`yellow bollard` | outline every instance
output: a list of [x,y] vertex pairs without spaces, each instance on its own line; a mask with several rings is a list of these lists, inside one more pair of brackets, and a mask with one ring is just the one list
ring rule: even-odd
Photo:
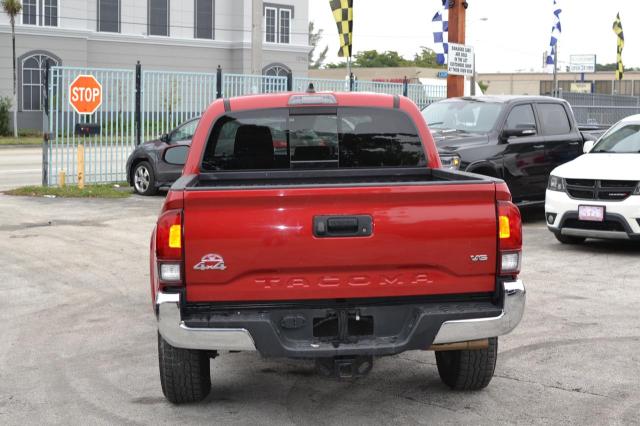
[[77,148],[77,163],[78,167],[77,184],[79,189],[84,189],[85,178],[84,174],[85,168],[85,164],[84,145],[80,144]]
[[65,187],[66,181],[66,175],[65,170],[60,170],[58,176],[58,186],[62,188],[63,187]]

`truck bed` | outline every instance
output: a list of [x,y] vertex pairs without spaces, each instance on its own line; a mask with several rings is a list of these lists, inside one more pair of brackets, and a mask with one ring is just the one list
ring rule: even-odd
[[349,170],[339,169],[294,171],[289,170],[275,171],[249,171],[233,172],[225,171],[186,176],[180,179],[172,189],[201,190],[229,189],[308,186],[315,187],[358,186],[386,186],[436,184],[447,184],[494,183],[500,180],[489,177],[465,172],[419,167],[421,168],[403,168],[353,169]]

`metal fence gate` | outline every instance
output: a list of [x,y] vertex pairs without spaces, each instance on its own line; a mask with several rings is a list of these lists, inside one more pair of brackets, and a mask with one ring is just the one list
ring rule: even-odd
[[[122,182],[126,180],[126,162],[130,153],[139,143],[157,138],[161,134],[168,133],[182,122],[200,115],[212,101],[220,97],[230,97],[261,93],[283,92],[288,90],[305,91],[312,82],[317,91],[364,91],[408,96],[421,108],[446,96],[446,87],[417,84],[368,81],[318,79],[236,74],[223,74],[219,67],[215,73],[200,73],[145,70],[138,64],[130,69],[109,69],[52,66],[47,72],[46,82],[48,125],[48,139],[43,146],[43,185],[55,185],[62,171],[68,184],[77,184],[78,168],[77,154],[80,144],[84,149],[84,179],[86,183]],[[81,116],[69,104],[69,86],[79,75],[92,75],[102,86],[102,103],[95,113]],[[96,132],[77,132],[77,126],[89,123]]]
[[169,132],[181,123],[187,120],[200,115],[212,101],[216,99],[216,73],[195,73],[142,70],[142,93],[141,108],[142,112],[141,125],[142,141],[147,141],[155,138],[159,135]]
[[[45,146],[43,169],[43,185],[57,184],[57,177],[62,170],[66,176],[66,182],[76,183],[78,174],[77,149],[79,145],[84,145],[85,165],[84,176],[87,183],[125,181],[125,163],[130,152],[135,146],[134,128],[135,100],[135,71],[123,69],[106,69],[66,67],[52,67],[49,72],[48,89],[49,121],[48,142]],[[102,105],[93,115],[79,115],[69,104],[69,86],[77,76],[91,74],[102,84]],[[99,126],[100,132],[91,136],[77,136],[76,126],[83,123],[93,123]]]

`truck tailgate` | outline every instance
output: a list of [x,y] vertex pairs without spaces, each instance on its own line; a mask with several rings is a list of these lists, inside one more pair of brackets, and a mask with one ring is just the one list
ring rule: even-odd
[[[250,189],[211,189],[187,190],[184,194],[184,223],[186,295],[188,302],[298,300],[388,297],[491,292],[495,289],[496,259],[496,228],[495,187],[493,183],[456,183],[458,184],[342,187],[338,188],[314,187]],[[318,216],[342,217],[357,215],[372,218],[372,231],[370,236],[335,237],[314,237],[314,218]]]

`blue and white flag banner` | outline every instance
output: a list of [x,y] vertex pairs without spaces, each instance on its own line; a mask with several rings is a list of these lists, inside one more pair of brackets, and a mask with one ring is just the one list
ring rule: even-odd
[[546,61],[546,70],[549,72],[553,72],[554,66],[554,59],[556,52],[558,40],[561,34],[561,28],[560,15],[562,11],[558,3],[558,0],[553,0],[553,15],[554,15],[552,28],[551,30],[550,47]]
[[448,44],[448,22],[449,0],[444,0],[442,9],[437,12],[432,19],[432,23],[434,26],[433,33],[437,63],[441,65],[447,64]]

